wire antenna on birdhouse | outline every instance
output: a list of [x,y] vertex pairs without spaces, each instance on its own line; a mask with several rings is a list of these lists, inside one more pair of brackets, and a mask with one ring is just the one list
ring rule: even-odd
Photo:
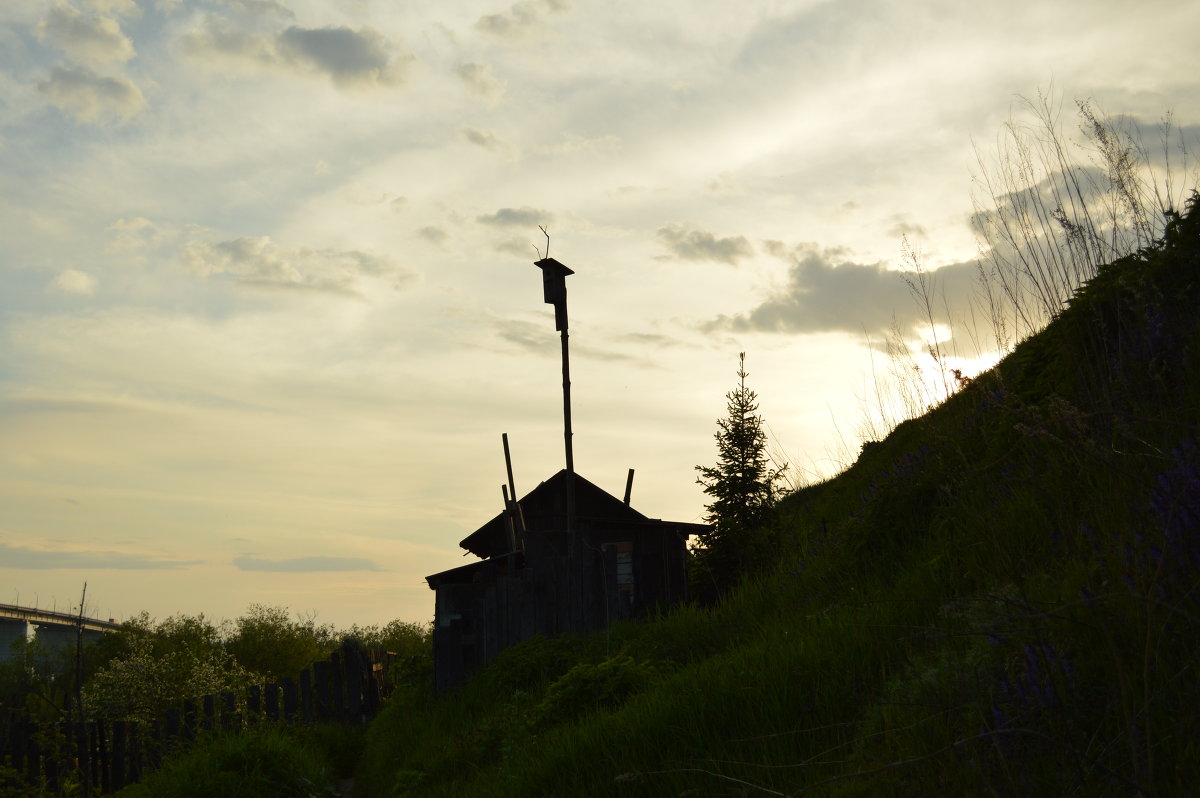
[[544,252],[535,244],[532,245],[539,256],[539,260],[545,259],[549,257],[549,250],[550,236],[545,227],[539,224],[539,229],[542,231],[546,238],[546,247]]

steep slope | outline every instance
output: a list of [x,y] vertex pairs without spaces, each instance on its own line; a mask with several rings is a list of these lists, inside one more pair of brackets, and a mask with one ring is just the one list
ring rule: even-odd
[[414,692],[396,701],[371,728],[359,780],[366,795],[1017,795],[1191,795],[1200,776],[1200,681],[1196,677],[1200,634],[1200,205],[1195,199],[1158,246],[1103,268],[1052,324],[938,408],[865,448],[858,462],[841,476],[786,498],[779,510],[780,562],[711,609],[684,608],[651,623],[625,625],[589,638],[532,641],[508,651],[466,689],[436,702]]

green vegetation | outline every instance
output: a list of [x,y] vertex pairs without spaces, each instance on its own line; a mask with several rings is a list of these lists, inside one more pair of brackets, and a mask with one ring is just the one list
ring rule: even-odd
[[[83,703],[87,719],[161,722],[167,709],[204,694],[240,688],[299,673],[314,662],[324,659],[346,639],[395,654],[390,680],[408,692],[431,679],[429,626],[396,620],[384,626],[352,627],[343,633],[307,618],[291,618],[285,609],[254,605],[236,622],[214,624],[203,616],[175,616],[156,622],[144,613],[82,648]],[[335,725],[295,726],[264,724],[232,733],[207,732],[197,743],[169,753],[161,768],[121,795],[187,796],[192,795],[317,796],[334,795],[334,779],[351,774],[361,749],[363,730]],[[48,650],[35,640],[16,642],[12,656],[0,664],[0,734],[10,733],[20,718],[34,721],[43,750],[57,751],[68,766],[57,791],[29,783],[26,777],[0,761],[0,796],[82,795],[78,773],[68,772],[74,757],[58,723],[78,716],[75,701],[76,674],[73,650]]]
[[324,798],[337,795],[336,780],[340,773],[329,746],[331,730],[341,737],[353,739],[361,733],[339,727],[321,730],[271,725],[235,734],[215,734],[204,737],[182,754],[168,759],[161,768],[146,776],[142,781],[118,792],[122,798],[245,798]]
[[537,639],[505,651],[469,685],[437,699],[415,690],[394,700],[370,728],[358,774],[360,794],[374,796],[695,795],[1192,795],[1200,778],[1200,662],[1200,236],[1200,201],[1194,193],[1185,215],[1166,209],[1158,240],[1095,271],[1045,329],[1025,339],[994,369],[968,382],[936,408],[864,448],[856,464],[835,479],[797,491],[776,505],[777,558],[711,607],[685,606],[649,622],[616,625],[608,635]]

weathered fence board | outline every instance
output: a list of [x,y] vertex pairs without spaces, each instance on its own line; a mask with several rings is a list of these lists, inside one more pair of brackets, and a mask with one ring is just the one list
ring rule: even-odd
[[200,732],[233,731],[264,722],[310,723],[335,722],[358,724],[367,722],[377,711],[390,689],[385,679],[387,658],[381,651],[368,656],[345,655],[337,651],[326,661],[318,662],[294,677],[279,682],[252,686],[239,693],[225,692],[187,699],[170,708],[154,723],[99,719],[69,722],[35,723],[13,710],[0,711],[0,763],[23,775],[28,785],[58,794],[67,778],[87,784],[89,794],[98,795],[114,792],[137,781],[143,773],[160,765],[163,755],[194,740]]

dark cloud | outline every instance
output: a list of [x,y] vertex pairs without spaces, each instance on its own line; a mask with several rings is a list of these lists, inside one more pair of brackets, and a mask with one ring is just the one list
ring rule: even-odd
[[736,266],[738,260],[754,253],[748,240],[743,236],[720,238],[709,232],[691,229],[672,223],[657,230],[658,239],[679,259],[697,261],[712,261]]
[[343,26],[308,28],[293,25],[275,33],[261,33],[223,18],[209,16],[183,38],[184,48],[192,55],[218,68],[242,67],[298,70],[327,76],[340,88],[392,86],[402,84],[415,57],[374,29],[365,26],[356,30]]
[[520,208],[502,208],[492,214],[482,215],[476,218],[479,223],[500,227],[513,227],[517,226],[530,227],[546,224],[553,220],[553,215],[547,211],[525,206]]
[[271,288],[305,289],[338,293],[352,293],[356,282],[362,277],[389,277],[398,287],[413,280],[415,275],[397,266],[390,258],[355,250],[316,249],[305,247],[290,249],[278,246],[268,237],[241,237],[215,243],[196,241],[189,242],[184,248],[182,256],[184,262],[192,271],[205,276],[229,277],[242,284]]
[[314,556],[284,559],[268,559],[245,555],[234,558],[233,563],[238,569],[244,571],[294,573],[364,571],[379,571],[384,570],[366,558]]
[[571,5],[566,0],[518,0],[506,12],[484,15],[475,24],[476,29],[503,38],[519,38],[539,28],[548,17],[568,11]]
[[309,29],[292,26],[281,33],[278,40],[281,52],[292,58],[306,63],[327,74],[340,86],[365,85],[395,85],[403,80],[410,57],[406,55],[392,58],[390,45],[382,35],[366,26],[356,31],[346,27],[329,27]]
[[[845,255],[842,250],[821,250],[814,245],[803,245],[792,253],[787,284],[749,312],[732,316],[721,316],[705,325],[706,330],[756,331],[786,333],[810,333],[832,331],[873,334],[887,332],[895,323],[905,330],[928,322],[905,281],[917,279],[916,273],[887,270],[882,264],[861,264],[839,259]],[[957,316],[969,312],[978,266],[973,262],[964,262],[927,272],[936,319],[944,321],[946,307]]]
[[87,67],[54,67],[48,80],[39,82],[36,87],[56,106],[70,113],[82,122],[97,123],[115,120],[127,120],[137,115],[145,105],[145,100],[138,87],[125,78],[99,75]]
[[174,560],[107,551],[52,551],[0,543],[0,559],[6,567],[27,570],[76,569],[96,570],[100,569],[123,570],[176,570],[200,564],[201,560]]

